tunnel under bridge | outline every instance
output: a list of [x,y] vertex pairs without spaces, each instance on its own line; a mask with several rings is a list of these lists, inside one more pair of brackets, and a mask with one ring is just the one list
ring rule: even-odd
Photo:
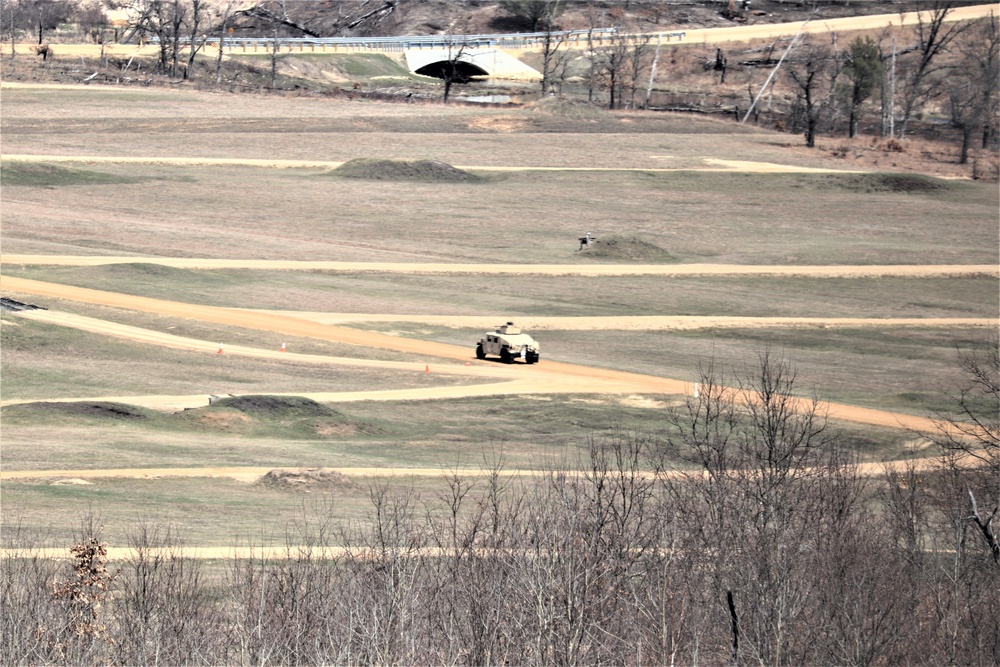
[[460,80],[467,81],[474,77],[485,77],[501,79],[528,81],[540,81],[542,77],[541,73],[505,52],[495,48],[455,48],[450,49],[416,50],[404,51],[405,62],[409,70],[414,73],[443,79],[454,63],[455,72]]

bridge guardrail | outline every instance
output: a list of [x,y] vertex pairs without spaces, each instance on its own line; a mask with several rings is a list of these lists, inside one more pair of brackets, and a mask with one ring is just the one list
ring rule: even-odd
[[[459,48],[490,48],[513,49],[527,48],[540,45],[547,39],[555,39],[576,44],[592,41],[602,46],[618,34],[617,28],[604,28],[596,30],[584,30],[530,33],[473,35],[416,36],[379,37],[276,38],[280,48],[316,51],[317,46],[325,52],[328,48],[337,51],[398,52],[410,50],[443,50]],[[221,40],[225,50],[240,49],[246,52],[250,47],[255,51],[262,47],[269,49],[276,42],[274,38],[226,37]],[[663,37],[667,41],[684,39],[687,31],[665,31],[649,35]],[[221,39],[217,37],[205,37],[203,41],[205,45],[217,48]],[[148,43],[158,43],[156,36],[149,36]],[[180,43],[186,44],[190,42],[190,38],[181,38]]]

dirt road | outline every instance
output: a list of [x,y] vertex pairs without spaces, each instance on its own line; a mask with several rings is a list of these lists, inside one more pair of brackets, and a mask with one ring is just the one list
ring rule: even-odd
[[[919,13],[915,12],[839,18],[804,22],[793,22],[773,24],[754,24],[753,19],[747,24],[717,28],[688,30],[685,38],[677,44],[693,44],[735,42],[793,36],[801,30],[804,34],[828,34],[834,32],[843,32],[865,30],[877,30],[887,27],[914,26],[922,19],[925,23],[929,18],[929,11]],[[983,18],[997,11],[996,4],[985,4],[951,9],[945,20],[950,22]]]
[[[169,478],[227,478],[247,483],[255,482],[268,473],[274,471],[297,472],[303,469],[291,468],[246,466],[240,467],[158,468],[85,469],[61,470],[0,471],[0,480],[29,479],[76,479],[83,480],[105,478],[150,479]],[[439,477],[457,474],[471,478],[483,475],[481,468],[459,468],[444,467],[329,467],[307,470],[311,473],[333,473],[355,478],[390,477]],[[509,477],[532,478],[546,477],[551,471],[547,469],[504,469],[503,475]],[[854,467],[865,475],[881,475],[886,466],[903,465],[898,463],[871,462],[858,464]],[[912,461],[918,470],[929,469],[939,463],[936,457],[916,459]],[[559,470],[560,474],[572,476],[585,474],[578,471],[567,471]],[[663,474],[677,478],[681,473],[667,472]]]
[[[333,170],[345,163],[340,161],[295,160],[236,158],[140,157],[21,154],[5,154],[2,159],[8,162],[47,163],[122,164],[131,164],[181,166],[232,166],[286,169],[295,168],[324,169]],[[850,174],[867,172],[860,170],[808,167],[765,162],[728,160],[713,158],[702,158],[703,165],[696,167],[665,168],[601,167],[492,166],[478,165],[453,165],[458,169],[470,171],[511,172],[538,171],[613,172],[668,172],[691,171],[753,173],[805,173],[816,174],[837,173]]]
[[[278,333],[391,350],[417,355],[422,360],[431,357],[468,362],[471,368],[497,366],[476,360],[468,348],[328,325],[280,314],[181,303],[55,284],[27,279],[4,277],[3,288],[13,292],[65,299]],[[372,392],[351,392],[307,395],[315,400],[323,402],[354,400],[409,400],[507,394],[552,393],[582,393],[660,395],[664,394],[685,395],[691,391],[690,383],[678,380],[552,361],[547,361],[537,366],[517,366],[518,379],[504,384],[471,385]],[[886,427],[921,431],[934,430],[933,422],[925,418],[826,402],[821,407],[831,418]],[[207,404],[207,395],[192,397],[115,397],[116,401],[154,406],[186,404],[196,400],[200,406]],[[116,330],[116,335],[128,336],[130,331],[108,322],[108,328]],[[149,399],[156,405],[137,401]],[[468,372],[464,366],[458,370]]]

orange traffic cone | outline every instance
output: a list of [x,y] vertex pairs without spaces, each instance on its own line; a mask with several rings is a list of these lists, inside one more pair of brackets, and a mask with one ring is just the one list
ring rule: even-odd
[[429,365],[425,365],[425,373],[429,372]]
[[221,343],[219,343],[217,354],[223,354],[223,344]]
[[280,347],[280,351],[283,352],[287,351],[286,350],[286,345],[285,343],[281,343]]

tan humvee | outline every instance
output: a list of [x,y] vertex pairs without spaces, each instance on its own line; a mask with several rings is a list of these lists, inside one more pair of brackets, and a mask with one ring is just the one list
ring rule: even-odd
[[499,356],[504,363],[511,363],[518,357],[522,358],[527,364],[533,364],[539,362],[539,344],[530,335],[523,333],[520,328],[515,326],[513,322],[508,322],[504,325],[497,327],[495,331],[486,333],[476,346],[476,356],[480,359],[485,359],[487,355]]

